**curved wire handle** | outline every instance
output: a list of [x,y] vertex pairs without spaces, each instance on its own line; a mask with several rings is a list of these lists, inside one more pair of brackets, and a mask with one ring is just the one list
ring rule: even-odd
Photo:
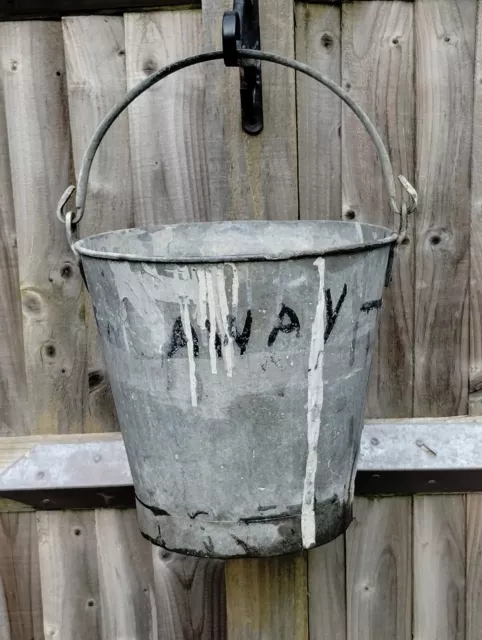
[[[94,133],[83,158],[78,181],[75,211],[66,213],[65,208],[68,201],[75,190],[75,186],[69,186],[61,198],[57,208],[57,215],[61,221],[67,224],[69,238],[72,239],[72,228],[79,223],[84,214],[90,171],[97,149],[110,127],[117,118],[138,96],[161,80],[184,68],[204,62],[224,58],[224,51],[214,51],[196,55],[179,60],[157,71],[131,89],[105,116]],[[398,176],[400,182],[412,201],[410,208],[405,204],[398,206],[393,170],[387,150],[377,130],[364,111],[341,87],[323,74],[302,62],[271,53],[246,49],[237,51],[239,59],[254,59],[271,62],[294,69],[316,80],[328,88],[347,104],[357,116],[367,131],[375,147],[380,160],[382,172],[388,193],[390,206],[393,212],[401,217],[398,234],[400,240],[406,232],[406,216],[415,210],[417,203],[417,192],[403,176]]]

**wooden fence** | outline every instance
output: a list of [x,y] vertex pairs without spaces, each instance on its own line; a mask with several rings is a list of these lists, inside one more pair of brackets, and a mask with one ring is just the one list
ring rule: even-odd
[[[152,547],[140,537],[132,510],[27,511],[15,504],[3,504],[0,519],[0,639],[132,640],[231,640],[397,640],[479,640],[482,636],[482,499],[476,494],[357,499],[355,520],[345,536],[307,554],[268,560],[220,562],[181,557]],[[482,411],[482,9],[478,0],[363,0],[347,3],[307,4],[284,0],[260,0],[262,48],[306,61],[339,81],[370,114],[387,144],[397,172],[406,175],[419,189],[420,205],[398,259],[392,284],[385,297],[367,409],[369,417],[448,416]],[[0,23],[0,435],[114,431],[118,428],[88,296],[54,211],[59,197],[73,179],[92,131],[108,109],[131,86],[169,61],[220,45],[220,19],[226,2],[205,0],[200,8]],[[280,66],[263,65],[265,131],[260,137],[246,138],[239,125],[238,72],[213,63],[177,73],[137,100],[107,135],[94,166],[83,235],[110,229],[163,222],[242,218],[346,218],[394,226],[374,149],[358,122],[328,91]]]

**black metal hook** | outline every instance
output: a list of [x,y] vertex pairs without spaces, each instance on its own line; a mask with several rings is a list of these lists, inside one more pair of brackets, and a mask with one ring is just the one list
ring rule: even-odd
[[238,56],[238,49],[245,49],[260,50],[260,36],[259,23],[258,0],[233,0],[233,11],[226,11],[223,16],[222,29],[224,60],[225,66],[240,66],[240,92],[243,130],[250,135],[257,135],[262,131],[263,125],[262,84],[261,79],[261,65],[259,60],[240,60]]

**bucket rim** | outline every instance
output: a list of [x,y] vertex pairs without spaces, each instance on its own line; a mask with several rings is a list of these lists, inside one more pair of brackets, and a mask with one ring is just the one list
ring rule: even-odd
[[[396,244],[399,234],[384,226],[364,222],[340,220],[318,219],[307,219],[305,220],[238,220],[185,222],[160,225],[153,228],[133,227],[113,230],[90,235],[78,240],[74,243],[75,250],[80,256],[94,259],[140,263],[191,264],[196,264],[232,262],[265,262],[270,261],[277,262],[299,258],[322,257],[370,251]],[[165,228],[196,226],[206,225],[221,226],[238,223],[248,224],[254,227],[260,225],[297,225],[305,223],[335,223],[348,226],[357,225],[386,232],[387,236],[370,241],[366,241],[318,251],[308,250],[293,250],[277,255],[247,254],[239,255],[222,254],[215,256],[186,255],[181,258],[157,255],[149,256],[130,253],[93,249],[83,246],[86,242],[116,233],[129,232],[140,232],[155,233]]]

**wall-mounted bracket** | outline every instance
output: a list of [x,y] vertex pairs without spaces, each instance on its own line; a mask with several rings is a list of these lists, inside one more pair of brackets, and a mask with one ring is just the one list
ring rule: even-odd
[[240,60],[238,56],[238,49],[260,50],[260,38],[258,0],[233,0],[233,11],[226,11],[223,17],[222,28],[224,61],[226,66],[240,66],[240,92],[243,130],[250,135],[257,135],[262,131],[263,125],[262,84],[261,79],[261,65],[259,60]]

